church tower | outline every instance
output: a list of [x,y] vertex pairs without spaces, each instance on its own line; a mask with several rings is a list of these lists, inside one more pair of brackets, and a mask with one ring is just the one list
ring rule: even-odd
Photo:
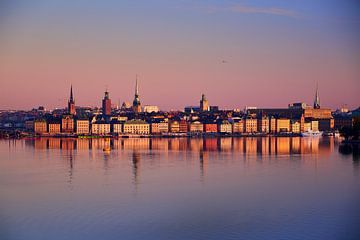
[[200,101],[200,111],[203,112],[209,111],[209,105],[208,101],[205,96],[206,95],[202,94],[202,97]]
[[320,109],[320,100],[318,90],[318,85],[316,86],[316,90],[315,97],[313,107],[315,109]]
[[133,111],[136,113],[140,113],[142,111],[141,106],[140,98],[139,97],[138,83],[137,76],[136,79],[135,94],[133,102]]
[[72,86],[71,84],[70,94],[70,98],[68,102],[68,114],[73,115],[77,114],[76,113],[75,106],[75,102],[73,97],[73,93]]

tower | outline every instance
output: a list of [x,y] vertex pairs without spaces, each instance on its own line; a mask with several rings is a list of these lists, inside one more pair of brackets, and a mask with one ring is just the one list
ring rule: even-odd
[[111,99],[109,97],[109,93],[106,89],[104,97],[102,101],[102,111],[103,115],[108,116],[112,115],[111,114]]
[[313,107],[315,109],[319,109],[320,107],[320,100],[318,92],[318,83],[316,86],[316,90],[314,102]]
[[71,84],[70,94],[70,98],[68,102],[68,114],[73,115],[77,114],[76,113],[75,106],[75,102],[73,97],[73,93],[72,86]]
[[142,111],[141,108],[141,104],[139,96],[138,83],[137,76],[136,79],[135,94],[133,102],[133,111],[136,113],[138,113]]
[[205,96],[206,95],[202,94],[202,97],[200,101],[200,111],[202,112],[209,111],[209,105],[208,101]]

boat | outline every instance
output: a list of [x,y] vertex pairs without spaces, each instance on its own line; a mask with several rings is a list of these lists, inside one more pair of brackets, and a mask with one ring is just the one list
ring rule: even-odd
[[301,136],[304,137],[318,137],[322,136],[323,132],[321,131],[314,131],[311,130],[301,133]]

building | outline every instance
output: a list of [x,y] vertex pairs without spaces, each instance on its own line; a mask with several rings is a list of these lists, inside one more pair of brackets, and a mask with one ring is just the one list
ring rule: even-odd
[[115,134],[119,134],[123,132],[122,130],[123,126],[124,125],[120,122],[115,120],[116,121],[112,121],[111,124],[111,132]]
[[77,119],[76,122],[76,133],[79,134],[89,134],[90,128],[90,124],[88,119]]
[[300,127],[300,122],[296,121],[292,121],[294,122],[291,122],[291,132],[294,133],[299,133],[301,132]]
[[229,121],[225,120],[226,121],[222,121],[219,125],[218,123],[218,132],[221,133],[225,134],[230,133],[232,133],[232,125]]
[[319,130],[322,131],[330,131],[334,129],[334,120],[333,118],[330,118],[326,119],[317,119],[317,120],[319,124]]
[[152,112],[156,113],[160,111],[159,107],[157,106],[148,105],[144,106],[144,112],[148,113],[152,113]]
[[233,133],[243,133],[244,131],[244,120],[241,119],[241,120],[234,122],[232,126],[233,126]]
[[256,133],[257,131],[257,119],[250,118],[246,118],[245,121],[245,132],[248,133]]
[[305,118],[322,119],[330,119],[332,118],[331,109],[325,108],[313,109],[309,108],[311,109],[305,109],[304,112],[304,116]]
[[200,110],[201,112],[205,112],[209,111],[209,105],[208,101],[205,96],[206,95],[202,94],[202,97],[200,101]]
[[179,123],[179,132],[184,133],[188,132],[189,128],[188,129],[188,124],[185,120],[181,120]]
[[353,126],[354,119],[350,116],[335,116],[334,119],[334,129],[340,130],[341,129],[345,127],[350,128]]
[[158,134],[165,133],[169,132],[169,126],[168,122],[153,122],[155,123],[151,123],[151,134]]
[[276,128],[276,132],[278,133],[285,132],[289,132],[291,131],[290,120],[291,119],[287,119],[283,118],[281,119],[277,119]]
[[273,134],[277,132],[277,119],[273,117],[271,117],[269,121],[270,125],[270,133],[274,133]]
[[184,112],[187,113],[191,114],[190,113],[200,112],[200,107],[198,106],[187,106],[184,108]]
[[180,132],[180,125],[178,121],[171,121],[169,124],[169,132],[176,133]]
[[109,97],[109,92],[107,91],[105,91],[105,93],[104,97],[102,101],[102,111],[103,115],[108,116],[112,115],[111,114],[111,99]]
[[132,120],[125,122],[123,126],[123,131],[124,133],[135,134],[150,134],[150,124],[149,124],[142,120]]
[[134,95],[133,106],[133,111],[136,113],[138,113],[142,112],[140,98],[139,98],[138,81],[136,76],[135,97]]
[[203,124],[201,122],[197,121],[193,122],[192,121],[189,125],[189,132],[198,133],[203,132]]
[[26,121],[25,122],[25,129],[30,131],[34,131],[34,121],[32,120],[28,120]]
[[48,130],[49,134],[57,134],[61,133],[61,124],[58,122],[49,122],[48,126]]
[[64,133],[73,133],[74,131],[74,119],[72,115],[63,115],[61,122],[61,131]]
[[311,121],[311,130],[314,131],[319,131],[319,122],[317,121]]
[[95,135],[106,135],[110,134],[111,130],[110,128],[110,124],[103,121],[97,121],[91,125],[91,133]]
[[202,130],[206,133],[215,133],[219,130],[216,129],[218,128],[216,123],[204,123],[203,126],[204,129]]
[[47,124],[45,120],[43,119],[39,119],[34,121],[34,132],[37,134],[42,134],[47,133]]
[[77,114],[76,113],[75,105],[75,101],[73,97],[73,93],[72,86],[71,84],[70,94],[70,98],[68,102],[68,114],[73,115]]
[[270,132],[270,128],[269,119],[268,117],[262,117],[258,119],[258,132],[263,133],[268,133]]

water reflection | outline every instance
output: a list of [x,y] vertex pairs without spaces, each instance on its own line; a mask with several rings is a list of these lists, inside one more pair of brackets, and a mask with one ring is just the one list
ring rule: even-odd
[[[214,151],[229,152],[238,152],[247,155],[283,155],[306,154],[330,154],[334,149],[335,142],[333,138],[315,138],[285,137],[262,137],[232,138],[175,138],[174,139],[146,138],[114,139],[110,139],[110,146],[112,150],[150,150],[166,152],[170,151],[175,152],[188,151],[201,153]],[[71,139],[49,138],[26,140],[26,146],[32,146],[36,149],[55,149],[85,151],[93,149],[99,150],[104,148],[108,143],[106,139]]]

